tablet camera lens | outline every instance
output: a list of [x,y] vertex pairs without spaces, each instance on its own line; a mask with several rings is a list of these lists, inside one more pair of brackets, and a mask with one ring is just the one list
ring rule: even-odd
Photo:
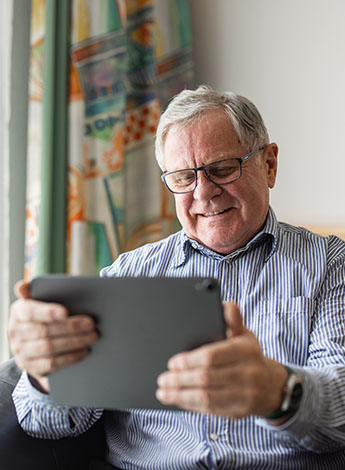
[[205,290],[212,291],[214,288],[214,284],[213,280],[209,279],[205,279],[200,282],[197,282],[195,286],[196,290]]

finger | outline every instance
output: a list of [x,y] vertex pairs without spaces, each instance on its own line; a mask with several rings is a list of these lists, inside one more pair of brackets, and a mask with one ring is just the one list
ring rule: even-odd
[[21,338],[22,341],[28,341],[37,339],[57,337],[60,336],[69,336],[78,333],[84,333],[94,331],[95,327],[94,321],[89,317],[80,315],[67,318],[65,322],[39,323],[23,322],[16,325],[16,334],[17,338]]
[[229,414],[224,412],[224,407],[229,405],[229,396],[227,392],[219,389],[185,389],[181,390],[171,389],[158,389],[156,392],[157,399],[164,404],[169,405],[173,405],[186,410],[212,414]]
[[213,369],[207,368],[200,368],[177,371],[177,370],[164,372],[158,377],[157,382],[158,386],[162,388],[211,388],[230,385],[236,379],[238,371],[236,366],[233,370],[226,367],[218,367]]
[[224,315],[226,323],[227,329],[227,337],[230,338],[237,335],[241,334],[245,329],[242,318],[240,310],[237,304],[233,302],[223,303],[224,311]]
[[25,281],[21,280],[16,283],[13,289],[15,294],[17,298],[23,298],[25,299],[30,297],[30,284]]
[[28,299],[19,299],[12,305],[11,312],[11,317],[13,317],[13,321],[30,322],[48,322],[59,321],[63,320],[67,317],[68,313],[66,308],[62,305],[53,303],[49,303]]
[[80,350],[87,348],[96,342],[99,336],[94,332],[90,333],[80,334],[67,337],[47,338],[31,341],[23,342],[20,347],[20,351],[15,351],[17,356],[24,358],[28,360],[41,357],[52,357],[63,354]]
[[189,369],[199,367],[203,367],[207,368],[212,367],[219,366],[223,364],[227,364],[232,359],[229,357],[231,354],[231,346],[228,340],[224,340],[202,346],[191,351],[179,353],[173,356],[168,362],[168,369],[171,370],[178,369],[176,370]]
[[230,366],[243,364],[247,362],[262,358],[262,353],[258,342],[253,333],[246,329],[244,334],[240,335],[233,338],[208,344],[191,351],[179,353],[172,357],[168,362],[168,370],[178,370],[198,368],[213,368],[223,366]]
[[37,358],[33,360],[26,361],[24,364],[19,361],[18,362],[19,367],[23,370],[27,370],[30,375],[39,379],[45,376],[50,373],[65,367],[76,363],[84,359],[88,354],[89,350],[85,348],[85,349],[64,354],[52,357],[45,357]]
[[229,395],[226,391],[219,389],[197,391],[197,393],[193,390],[187,390],[177,391],[166,389],[158,389],[156,392],[156,398],[162,403],[166,405],[174,405],[181,409],[182,409],[192,412],[197,412],[205,414],[210,414],[237,419],[246,417],[253,413],[242,398],[241,390],[234,392],[233,396]]

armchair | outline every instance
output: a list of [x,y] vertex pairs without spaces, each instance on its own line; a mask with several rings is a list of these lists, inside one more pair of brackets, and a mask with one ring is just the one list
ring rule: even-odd
[[104,460],[105,453],[105,442],[104,421],[103,417],[90,429],[81,436],[74,438],[65,438],[58,440],[35,439],[29,436],[19,426],[12,398],[12,392],[21,374],[13,359],[0,366],[0,470],[20,470],[24,469],[45,470],[80,470],[104,468],[110,468],[105,464],[95,463]]

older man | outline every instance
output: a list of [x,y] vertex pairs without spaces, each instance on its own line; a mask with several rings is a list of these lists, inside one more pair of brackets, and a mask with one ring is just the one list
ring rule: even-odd
[[[184,229],[164,240],[121,255],[112,266],[102,269],[102,276],[212,276],[221,284],[227,328],[227,339],[173,357],[158,379],[157,397],[163,404],[176,404],[182,411],[152,410],[107,411],[107,437],[109,449],[109,463],[122,469],[329,469],[345,469],[345,266],[345,243],[336,237],[324,238],[301,228],[278,222],[269,204],[269,190],[275,184],[278,146],[270,142],[263,120],[254,105],[245,98],[231,93],[219,94],[206,86],[193,91],[182,91],[170,104],[161,118],[157,132],[156,157],[163,171],[162,180],[175,197],[177,215]],[[19,420],[28,433],[41,437],[57,438],[81,434],[98,419],[103,410],[57,407],[46,392],[49,386],[44,374],[82,359],[88,352],[88,347],[97,340],[92,321],[84,316],[69,318],[64,308],[29,300],[28,285],[20,284],[19,297],[12,307],[9,331],[10,342],[18,364],[25,371],[14,393]]]

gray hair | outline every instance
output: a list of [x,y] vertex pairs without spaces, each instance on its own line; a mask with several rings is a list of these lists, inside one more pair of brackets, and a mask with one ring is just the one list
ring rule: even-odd
[[265,145],[269,143],[269,136],[263,120],[257,108],[251,101],[244,97],[231,92],[220,93],[205,85],[201,85],[195,90],[184,90],[174,97],[164,112],[161,116],[157,129],[155,147],[156,158],[160,167],[164,172],[164,156],[163,151],[164,141],[169,130],[173,127],[180,128],[189,124],[196,120],[206,111],[218,109],[223,109],[230,120],[239,138],[241,144],[251,149],[257,146]]

